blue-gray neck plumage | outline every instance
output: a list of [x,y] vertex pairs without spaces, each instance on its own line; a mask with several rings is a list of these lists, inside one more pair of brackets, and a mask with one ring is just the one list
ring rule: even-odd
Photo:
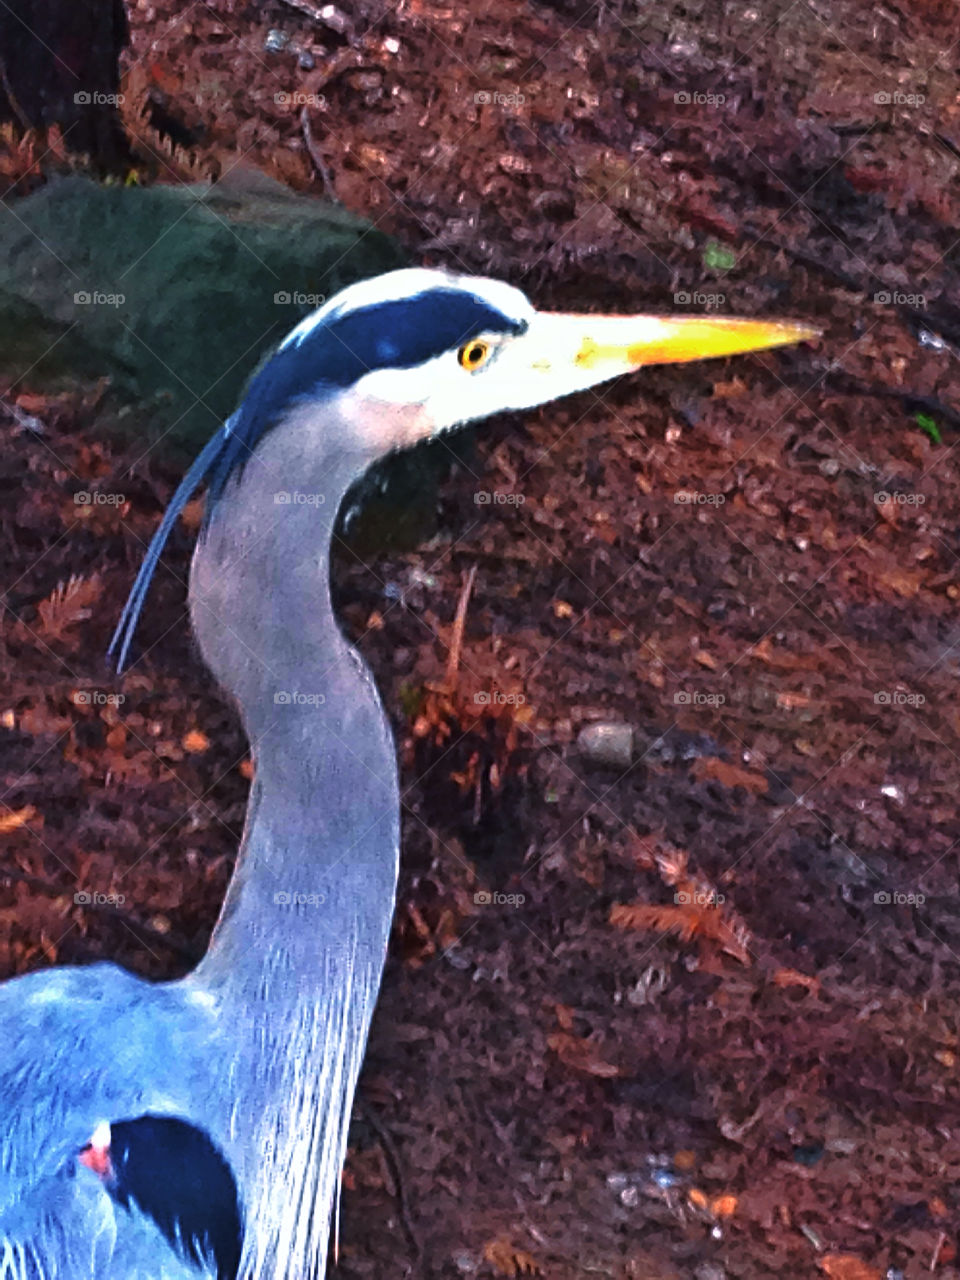
[[206,662],[239,705],[254,754],[255,777],[239,859],[208,953],[189,981],[215,996],[236,1029],[237,1054],[229,1068],[236,1124],[258,1123],[261,1137],[241,1178],[249,1201],[245,1276],[323,1276],[328,1216],[338,1187],[352,1096],[382,969],[394,900],[399,838],[399,802],[394,746],[371,675],[336,626],[329,594],[329,549],[337,508],[349,485],[364,471],[368,459],[340,448],[335,401],[294,413],[261,440],[256,451],[216,505],[195,554],[189,583],[192,623]]

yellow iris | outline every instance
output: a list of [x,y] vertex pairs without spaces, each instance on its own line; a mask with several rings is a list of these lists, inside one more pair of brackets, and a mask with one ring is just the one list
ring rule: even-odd
[[490,351],[490,345],[480,339],[474,339],[467,343],[458,350],[458,361],[463,368],[471,372],[476,371],[486,362]]

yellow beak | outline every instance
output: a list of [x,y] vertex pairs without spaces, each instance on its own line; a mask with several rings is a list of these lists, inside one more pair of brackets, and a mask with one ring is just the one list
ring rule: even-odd
[[689,361],[742,353],[813,339],[820,336],[820,330],[800,322],[746,319],[717,316],[666,317],[652,316],[579,316],[545,313],[544,320],[558,319],[569,333],[575,322],[582,335],[574,360],[581,368],[595,370],[617,366],[626,372],[646,365]]
[[648,365],[725,356],[818,338],[821,332],[807,323],[708,316],[665,317],[646,315],[630,316],[535,312],[525,332],[503,348],[491,369],[491,405],[482,412],[492,412],[496,408],[528,408],[579,391]]

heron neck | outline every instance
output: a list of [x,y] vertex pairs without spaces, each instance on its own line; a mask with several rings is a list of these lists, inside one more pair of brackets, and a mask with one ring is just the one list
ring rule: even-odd
[[345,1153],[351,1105],[382,971],[394,904],[399,842],[399,797],[393,740],[372,677],[336,625],[329,592],[329,549],[338,506],[365,465],[364,458],[328,449],[340,436],[334,414],[322,421],[303,415],[263,436],[243,471],[220,497],[193,560],[189,597],[194,631],[208,666],[239,704],[256,768],[237,864],[206,957],[185,982],[216,1003],[230,1045],[220,1069],[230,1107],[220,1118],[221,1132],[243,1191],[247,1220],[241,1274],[249,1280],[324,1275],[329,1223]]
[[207,954],[194,976],[249,1005],[256,1003],[265,1017],[323,999],[325,973],[332,963],[382,967],[394,896],[399,839],[399,802],[394,744],[371,674],[340,632],[333,613],[329,588],[329,550],[337,510],[348,488],[366,467],[363,457],[322,448],[323,440],[337,437],[330,421],[290,429],[280,426],[264,438],[239,478],[221,497],[193,559],[190,589],[192,623],[206,662],[238,703],[253,752],[255,776],[237,865]]

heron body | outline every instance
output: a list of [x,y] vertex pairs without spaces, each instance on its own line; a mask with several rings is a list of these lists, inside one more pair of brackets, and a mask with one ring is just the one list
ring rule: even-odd
[[329,550],[339,504],[354,481],[383,454],[501,409],[530,407],[655,361],[723,354],[814,336],[803,326],[756,321],[557,315],[536,312],[521,292],[501,283],[413,268],[351,286],[297,327],[253,377],[241,406],[205,448],[177,491],[145,556],[114,641],[123,665],[150,580],[174,521],[200,482],[209,483],[206,519],[192,562],[189,595],[192,625],[206,663],[240,708],[256,767],[238,862],[205,958],[185,980],[152,984],[109,964],[28,974],[0,986],[0,1280],[316,1280],[324,1274],[351,1106],[386,952],[399,861],[399,794],[393,740],[371,674],[337,627],[329,592]]

